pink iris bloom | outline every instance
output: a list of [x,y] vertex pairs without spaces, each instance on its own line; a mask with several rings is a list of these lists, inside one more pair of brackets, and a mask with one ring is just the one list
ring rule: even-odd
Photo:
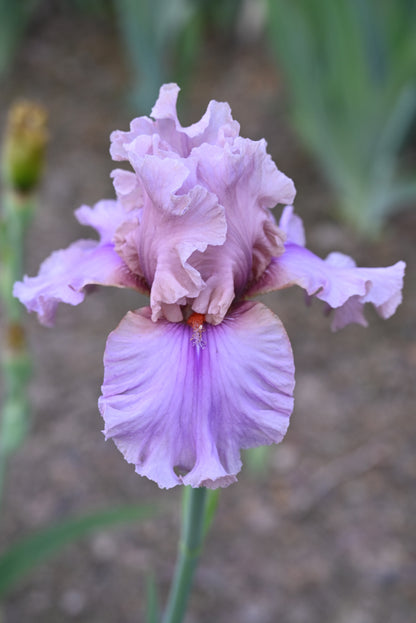
[[[173,84],[163,86],[150,117],[135,118],[128,132],[115,131],[110,138],[112,159],[129,162],[133,170],[115,169],[112,174],[117,199],[99,201],[92,209],[84,205],[75,212],[79,222],[97,229],[99,240],[79,240],[64,250],[56,251],[42,264],[38,276],[16,283],[14,293],[29,310],[37,312],[41,323],[51,327],[58,303],[80,304],[90,284],[133,288],[150,296],[150,306],[128,313],[108,338],[104,359],[105,373],[99,407],[105,422],[105,438],[113,438],[127,461],[134,464],[137,473],[153,480],[163,489],[183,484],[195,487],[224,487],[235,481],[241,466],[240,449],[280,442],[286,433],[293,406],[294,364],[290,342],[279,318],[261,303],[246,300],[253,295],[298,285],[333,309],[332,329],[338,329],[352,322],[364,324],[363,305],[371,302],[383,319],[392,315],[400,302],[405,263],[401,262],[386,268],[357,268],[351,258],[335,252],[323,260],[305,248],[303,226],[291,207],[295,194],[293,182],[279,171],[267,153],[265,140],[255,141],[239,137],[239,124],[233,120],[228,104],[211,101],[201,121],[183,128],[177,119],[176,104],[179,87]],[[278,226],[270,211],[277,203],[285,206]]]

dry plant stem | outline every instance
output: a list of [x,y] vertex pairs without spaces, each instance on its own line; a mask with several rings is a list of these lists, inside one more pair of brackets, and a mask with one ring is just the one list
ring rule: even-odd
[[182,623],[185,614],[194,574],[200,554],[205,534],[205,529],[207,505],[207,491],[204,487],[198,488],[185,487],[183,495],[182,527],[176,566],[168,600],[162,623]]

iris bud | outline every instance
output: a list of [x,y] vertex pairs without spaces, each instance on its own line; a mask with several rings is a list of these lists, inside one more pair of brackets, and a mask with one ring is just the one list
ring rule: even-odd
[[2,175],[4,183],[15,190],[23,193],[27,193],[34,189],[39,182],[43,170],[48,133],[46,128],[47,114],[44,108],[32,102],[23,100],[15,103],[10,109],[3,143],[2,164]]

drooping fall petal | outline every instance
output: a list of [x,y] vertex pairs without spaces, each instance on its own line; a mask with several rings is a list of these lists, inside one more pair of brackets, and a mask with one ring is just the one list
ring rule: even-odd
[[79,240],[71,245],[66,249],[53,252],[42,264],[36,277],[24,276],[23,281],[15,283],[13,293],[26,307],[30,311],[37,312],[40,323],[46,326],[53,326],[57,307],[60,301],[71,305],[78,305],[84,300],[87,286],[96,285],[106,285],[120,287],[130,287],[141,292],[145,291],[145,285],[137,276],[133,275],[115,251],[113,245],[109,244],[104,245],[92,240]]
[[125,220],[134,217],[131,215],[127,215],[120,202],[113,200],[101,200],[95,204],[92,208],[86,205],[82,206],[75,211],[75,215],[79,223],[83,225],[92,227],[96,230],[100,237],[101,244],[108,244],[112,242],[116,231]]
[[297,285],[305,289],[309,296],[315,296],[326,303],[330,308],[335,309],[332,326],[334,330],[341,328],[350,323],[366,324],[363,314],[363,306],[367,303],[372,303],[380,317],[387,318],[394,314],[402,299],[402,291],[405,266],[404,262],[398,262],[394,265],[384,268],[366,268],[356,267],[355,262],[349,257],[339,253],[333,253],[323,260],[304,247],[291,243],[287,243],[283,255],[273,259],[260,280],[249,289],[247,295],[251,296]]
[[262,304],[246,302],[235,308],[219,326],[204,324],[199,333],[185,323],[152,322],[150,308],[145,308],[128,314],[108,339],[104,360],[105,374],[99,406],[104,419],[106,437],[113,439],[128,461],[134,464],[137,472],[157,482],[161,488],[169,488],[179,484],[211,487],[226,486],[235,480],[241,466],[240,449],[279,442],[286,432],[293,405],[294,367],[290,344],[280,320]]

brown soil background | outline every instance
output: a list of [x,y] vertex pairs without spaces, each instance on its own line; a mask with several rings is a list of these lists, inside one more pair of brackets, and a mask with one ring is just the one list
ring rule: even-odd
[[[271,452],[269,470],[258,476],[243,468],[238,484],[222,491],[219,507],[196,578],[186,623],[412,623],[416,607],[416,562],[415,558],[416,470],[415,370],[416,366],[416,210],[408,210],[389,223],[380,242],[368,243],[334,220],[334,202],[316,166],[303,152],[288,123],[281,81],[261,46],[224,48],[210,46],[192,81],[184,123],[198,120],[210,99],[229,101],[244,137],[268,139],[269,150],[279,167],[294,180],[298,190],[296,206],[307,227],[308,246],[321,256],[336,249],[353,255],[360,265],[389,265],[403,258],[408,264],[403,303],[395,317],[385,322],[368,309],[369,328],[351,326],[333,335],[317,301],[306,309],[301,291],[294,289],[266,297],[267,304],[281,317],[291,339],[297,364],[295,408],[286,440]],[[48,523],[83,512],[126,503],[164,501],[168,507],[151,521],[98,533],[67,549],[23,580],[9,596],[3,607],[3,623],[138,623],[144,620],[146,573],[155,572],[163,602],[173,570],[179,521],[180,491],[160,492],[156,485],[135,475],[111,442],[105,443],[101,433],[102,424],[96,405],[102,378],[102,358],[106,337],[127,311],[145,303],[133,293],[102,289],[77,308],[61,307],[55,330],[42,329],[34,316],[27,317],[27,327],[37,366],[32,383],[33,424],[30,438],[10,463],[1,528],[0,547]],[[40,262],[53,250],[64,247],[77,238],[88,236],[71,214],[78,205],[113,196],[109,173],[114,166],[108,154],[108,135],[114,128],[127,129],[131,116],[122,105],[128,78],[113,28],[107,23],[79,16],[54,14],[33,26],[20,52],[13,75],[1,91],[1,122],[11,101],[18,96],[33,97],[49,108],[51,137],[47,174],[40,193],[39,208],[27,242],[27,273],[35,274]]]

